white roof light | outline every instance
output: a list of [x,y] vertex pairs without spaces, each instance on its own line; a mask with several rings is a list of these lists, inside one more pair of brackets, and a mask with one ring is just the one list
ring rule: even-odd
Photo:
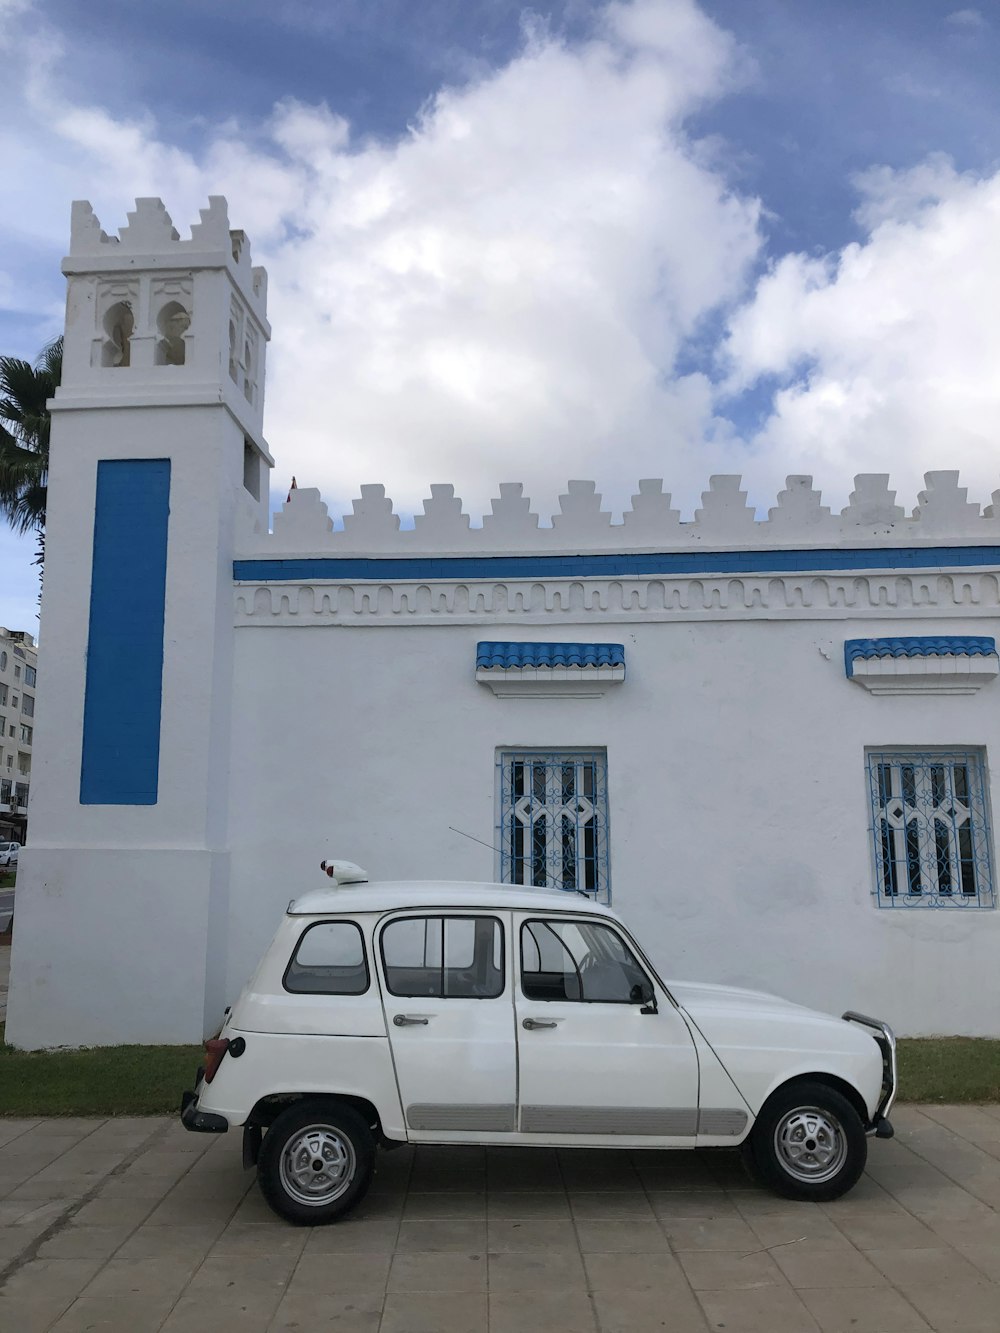
[[369,877],[367,871],[352,862],[339,860],[323,860],[320,864],[320,868],[339,885],[355,884],[368,882]]

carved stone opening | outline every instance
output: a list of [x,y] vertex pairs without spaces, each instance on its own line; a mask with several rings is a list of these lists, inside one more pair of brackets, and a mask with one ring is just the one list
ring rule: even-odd
[[102,347],[101,365],[105,367],[128,367],[130,363],[130,341],[134,328],[134,317],[130,301],[120,301],[109,307],[102,321],[106,337]]
[[186,358],[186,346],[184,335],[190,326],[191,318],[189,311],[178,301],[171,301],[162,307],[157,317],[157,325],[160,336],[156,346],[155,361],[157,365],[184,365]]
[[245,488],[255,500],[259,500],[260,494],[261,461],[259,453],[250,441],[245,437],[244,442],[244,456],[243,483]]
[[230,378],[234,383],[238,383],[237,352],[236,354],[237,334],[236,323],[230,319],[228,328],[229,330],[229,360],[228,365]]

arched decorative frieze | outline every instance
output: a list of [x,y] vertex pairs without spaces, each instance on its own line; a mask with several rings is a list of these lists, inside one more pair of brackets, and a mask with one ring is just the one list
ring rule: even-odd
[[236,625],[411,624],[474,623],[478,621],[507,620],[568,625],[592,621],[797,619],[808,620],[879,617],[900,611],[909,618],[967,617],[978,610],[992,617],[1000,604],[1000,574],[993,571],[956,574],[907,574],[821,575],[620,579],[492,581],[237,583],[233,594]]

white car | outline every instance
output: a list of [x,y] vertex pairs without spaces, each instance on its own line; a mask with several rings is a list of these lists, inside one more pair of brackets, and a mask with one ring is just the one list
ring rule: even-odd
[[617,914],[580,895],[505,885],[432,882],[371,883],[349,862],[322,863],[338,884],[293,901],[255,975],[228,1015],[180,1109],[186,1128],[209,1133],[244,1127],[244,1165],[256,1164],[261,1188],[273,1210],[293,1223],[314,1225],[339,1219],[364,1196],[373,1176],[377,1148],[405,1143],[685,1149],[741,1145],[751,1170],[778,1193],[799,1200],[830,1200],[851,1189],[865,1168],[868,1135],[892,1137],[888,1116],[896,1088],[895,1040],[886,1024],[852,1012],[836,1018],[765,994],[719,986],[662,981]]
[[17,865],[21,845],[16,842],[0,842],[0,867],[9,867]]

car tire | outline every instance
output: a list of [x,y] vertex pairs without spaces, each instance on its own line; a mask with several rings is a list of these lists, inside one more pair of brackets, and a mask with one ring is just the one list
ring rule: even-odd
[[263,1139],[258,1160],[258,1182],[265,1200],[278,1215],[296,1225],[322,1225],[337,1220],[351,1210],[366,1194],[374,1174],[375,1150],[373,1136],[363,1117],[353,1108],[335,1100],[315,1098],[293,1104],[275,1119]]
[[822,1202],[838,1198],[852,1188],[863,1173],[867,1158],[867,1141],[863,1122],[849,1099],[835,1089],[815,1081],[800,1081],[778,1090],[765,1103],[750,1136],[748,1150],[753,1170],[761,1182],[785,1198]]

